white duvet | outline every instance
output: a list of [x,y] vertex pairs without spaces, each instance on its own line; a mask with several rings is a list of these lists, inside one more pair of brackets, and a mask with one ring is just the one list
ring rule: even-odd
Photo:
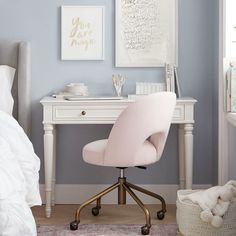
[[30,207],[37,205],[41,205],[41,200],[39,192],[39,182],[38,184],[39,177],[38,173],[40,166],[40,161],[34,152],[33,146],[24,132],[15,119],[11,116],[0,110],[0,236],[32,236],[37,235],[36,230],[36,226]]

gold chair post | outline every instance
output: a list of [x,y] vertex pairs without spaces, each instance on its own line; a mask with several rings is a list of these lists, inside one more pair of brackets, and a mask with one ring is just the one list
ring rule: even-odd
[[126,203],[126,191],[124,187],[125,182],[126,184],[126,179],[124,176],[123,178],[119,177],[118,180],[118,181],[120,184],[118,187],[118,204],[121,205],[125,205]]

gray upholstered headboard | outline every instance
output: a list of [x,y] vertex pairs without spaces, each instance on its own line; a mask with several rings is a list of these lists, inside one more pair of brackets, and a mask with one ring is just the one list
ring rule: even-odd
[[14,102],[13,116],[17,119],[19,123],[25,131],[28,136],[30,135],[31,119],[31,55],[30,44],[27,42],[20,42],[5,40],[0,40],[0,65],[8,65],[16,69],[12,91]]

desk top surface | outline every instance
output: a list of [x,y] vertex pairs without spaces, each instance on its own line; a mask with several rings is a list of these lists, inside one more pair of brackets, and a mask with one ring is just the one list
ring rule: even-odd
[[[39,102],[44,105],[45,104],[51,103],[52,104],[64,104],[71,103],[69,104],[86,103],[98,103],[96,104],[105,103],[111,103],[116,104],[131,103],[135,101],[134,99],[129,99],[126,97],[125,97],[121,99],[116,99],[113,97],[104,97],[106,96],[100,97],[88,97],[88,99],[82,98],[83,99],[73,100],[67,100],[62,97],[61,98],[57,98],[49,96],[47,97],[45,97]],[[178,98],[177,101],[178,104],[183,103],[189,103],[194,104],[198,101],[196,99],[189,97],[185,97],[181,98]],[[105,99],[100,99],[103,98]],[[112,99],[113,98],[115,99]]]

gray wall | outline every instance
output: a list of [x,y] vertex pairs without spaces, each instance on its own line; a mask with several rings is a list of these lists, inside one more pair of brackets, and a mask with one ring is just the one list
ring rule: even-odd
[[[129,77],[124,90],[125,94],[134,93],[136,81],[161,81],[164,75],[163,69],[151,68],[114,68],[114,0],[69,0],[65,1],[59,0],[50,1],[46,0],[10,0],[6,1],[0,0],[0,37],[5,39],[28,40],[32,45],[32,89],[33,123],[32,140],[36,152],[42,160],[41,180],[43,184],[43,147],[42,110],[39,99],[55,90],[61,90],[66,83],[77,81],[84,82],[89,86],[90,94],[114,94],[111,82],[111,74],[120,73]],[[213,175],[213,138],[213,107],[218,105],[213,103],[213,82],[215,78],[214,53],[217,48],[215,42],[215,35],[212,29],[213,20],[216,13],[215,0],[179,0],[179,78],[183,95],[195,97],[198,101],[196,108],[195,117],[196,123],[194,133],[194,184],[205,184],[212,183]],[[101,5],[106,5],[106,35],[105,42],[106,52],[104,61],[60,61],[60,5],[74,5],[72,4]],[[102,168],[85,164],[81,157],[81,150],[84,144],[93,140],[107,137],[111,126],[86,125],[74,126],[61,126],[58,130],[57,183],[69,184],[82,183],[109,183],[116,179],[115,170],[111,168]],[[178,184],[177,129],[173,125],[171,130],[163,157],[160,162],[149,167],[147,171],[132,168],[129,173],[130,179],[137,183],[162,184]]]

